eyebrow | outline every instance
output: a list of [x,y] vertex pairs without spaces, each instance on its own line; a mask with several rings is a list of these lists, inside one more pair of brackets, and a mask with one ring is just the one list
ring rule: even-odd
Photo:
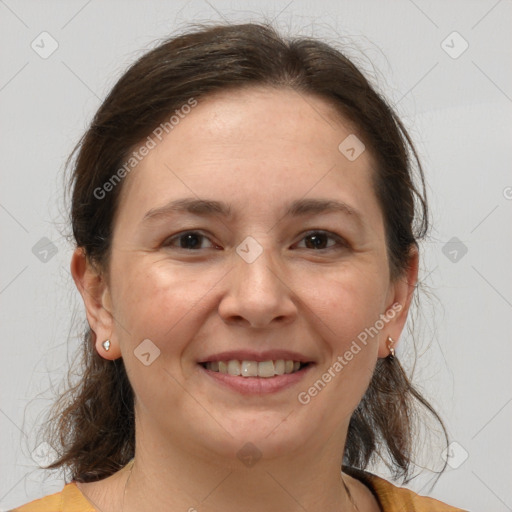
[[[221,216],[227,218],[232,217],[233,213],[230,205],[226,203],[218,201],[193,198],[181,198],[183,199],[174,200],[160,207],[154,208],[145,213],[143,219],[143,223],[160,218],[170,216],[175,213],[189,213],[202,216]],[[340,212],[355,219],[362,224],[362,216],[356,209],[344,202],[333,199],[307,199],[303,198],[294,201],[290,203],[284,214],[285,217],[293,217],[334,212]]]

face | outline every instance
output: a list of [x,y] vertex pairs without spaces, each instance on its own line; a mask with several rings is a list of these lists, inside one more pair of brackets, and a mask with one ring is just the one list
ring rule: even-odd
[[[350,416],[366,390],[378,357],[386,355],[385,337],[398,338],[405,317],[392,308],[394,303],[406,304],[408,287],[390,281],[383,217],[372,186],[372,159],[368,149],[352,162],[337,147],[354,131],[347,122],[334,115],[332,107],[318,97],[298,95],[295,91],[254,88],[215,95],[201,101],[138,165],[125,180],[115,221],[109,272],[100,300],[108,313],[100,319],[88,318],[99,341],[110,337],[114,345],[106,358],[122,356],[136,396],[137,425],[172,444],[201,453],[233,457],[248,441],[256,445],[266,458],[342,442]],[[363,331],[377,325],[378,333],[364,339]],[[381,316],[389,311],[396,313],[384,323]]]

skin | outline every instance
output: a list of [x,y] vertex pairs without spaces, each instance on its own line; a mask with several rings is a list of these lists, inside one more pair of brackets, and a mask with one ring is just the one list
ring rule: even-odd
[[[109,270],[101,272],[88,262],[80,248],[72,256],[71,271],[83,298],[98,353],[106,359],[123,358],[136,398],[136,457],[130,479],[127,468],[97,483],[79,484],[82,491],[103,511],[123,510],[123,494],[126,488],[124,511],[188,510],[192,507],[205,511],[258,510],[352,510],[339,470],[350,416],[367,388],[378,357],[388,356],[387,336],[397,340],[403,328],[417,278],[418,254],[411,251],[410,266],[399,279],[391,281],[382,212],[371,184],[373,159],[368,149],[351,163],[337,147],[354,129],[323,100],[286,89],[253,88],[219,93],[204,99],[147,155],[124,181],[114,228]],[[307,355],[315,364],[299,383],[273,394],[243,396],[212,381],[196,364],[210,354],[233,349],[289,349]],[[306,406],[297,401],[297,394],[308,389],[347,349],[360,332],[371,325],[397,302],[404,307]],[[205,216],[182,213],[144,223],[145,212],[186,196],[230,203],[233,217]],[[284,218],[285,207],[292,201],[305,198],[335,199],[349,204],[361,217],[333,211]],[[364,485],[346,475],[342,476],[359,510],[379,510],[375,499]],[[146,367],[133,353],[143,339],[149,339],[160,349],[160,356]],[[253,263],[246,263],[235,249],[249,235],[261,245],[262,253]],[[197,249],[181,249],[175,235],[192,229],[202,233]],[[262,456],[251,468],[241,463],[236,453],[250,441]],[[312,229],[338,234],[345,242],[321,236],[324,249],[316,249],[307,236]],[[111,339],[111,349],[106,353],[100,342]]]

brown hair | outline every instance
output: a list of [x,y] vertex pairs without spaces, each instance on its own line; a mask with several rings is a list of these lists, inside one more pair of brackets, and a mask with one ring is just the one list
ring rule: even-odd
[[[117,173],[138,143],[148,137],[159,124],[192,98],[199,100],[215,92],[237,87],[264,86],[293,89],[299,93],[312,94],[325,100],[354,125],[375,159],[374,186],[384,216],[391,276],[397,280],[409,265],[410,250],[428,231],[428,216],[423,173],[418,157],[408,134],[395,113],[352,62],[337,49],[312,38],[284,39],[268,24],[233,25],[200,26],[183,35],[167,40],[141,57],[119,80],[103,103],[70,158],[75,157],[70,185],[72,192],[71,222],[77,246],[83,248],[89,261],[107,272],[114,220],[122,183],[111,188],[106,199],[98,198],[96,193]],[[108,361],[100,357],[94,349],[94,334],[88,328],[84,340],[80,382],[71,386],[56,404],[47,434],[54,448],[60,444],[60,457],[49,468],[67,468],[75,481],[91,481],[105,478],[125,465],[134,455],[135,441],[134,418],[134,396],[122,359]],[[413,417],[418,402],[439,422],[447,438],[442,422],[430,405],[412,386],[397,360],[379,360],[368,390],[351,418],[344,456],[344,465],[364,469],[377,455],[388,461],[395,475],[406,480],[412,463],[414,430]],[[416,171],[420,187],[414,185]]]

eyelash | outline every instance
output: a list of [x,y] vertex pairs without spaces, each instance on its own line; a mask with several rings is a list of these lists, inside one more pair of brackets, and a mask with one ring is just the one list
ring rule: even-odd
[[[347,248],[348,244],[343,237],[331,232],[324,230],[310,230],[304,234],[300,241],[300,242],[309,237],[316,235],[321,235],[325,236],[329,239],[336,241],[336,245],[315,250],[316,249],[311,249],[316,252],[332,250],[338,248]],[[178,241],[188,235],[195,235],[199,237],[208,239],[208,237],[199,231],[190,230],[179,233],[167,239],[163,242],[162,246],[174,248],[190,252],[196,252],[201,249],[192,249],[181,247],[173,247],[171,242]]]

